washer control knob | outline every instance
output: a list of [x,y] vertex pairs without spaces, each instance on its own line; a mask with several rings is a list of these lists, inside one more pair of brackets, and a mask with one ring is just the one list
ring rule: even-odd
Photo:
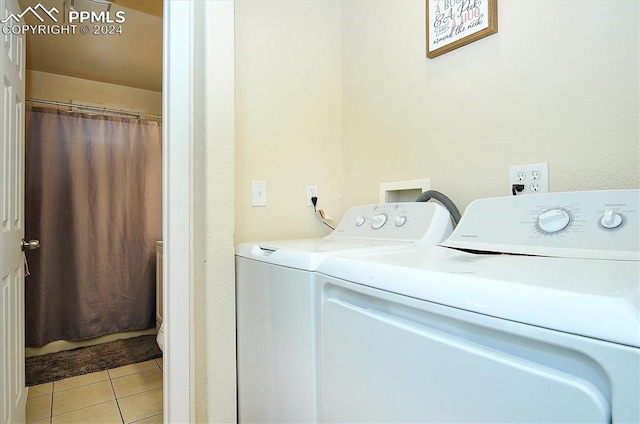
[[602,226],[608,229],[616,228],[621,225],[622,221],[622,216],[613,210],[611,209],[607,209],[604,214],[600,221]]
[[365,223],[365,218],[361,216],[357,216],[355,222],[356,226],[360,227],[361,226]]
[[395,220],[395,223],[396,227],[400,227],[404,225],[405,224],[407,220],[406,216],[397,216]]
[[569,213],[564,210],[560,209],[553,209],[539,215],[538,220],[538,225],[541,230],[547,233],[555,233],[560,231],[568,225],[570,221],[570,217]]
[[374,229],[378,229],[380,228],[386,223],[387,219],[387,215],[383,214],[378,214],[380,215],[376,215],[372,216],[372,220],[371,227]]

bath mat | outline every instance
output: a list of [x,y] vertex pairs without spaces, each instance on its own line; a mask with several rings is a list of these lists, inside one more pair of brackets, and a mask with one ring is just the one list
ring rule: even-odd
[[25,376],[26,386],[31,386],[59,380],[66,378],[105,370],[161,357],[162,353],[157,344],[155,335],[146,335],[138,337],[115,341],[93,346],[79,348],[71,350],[26,358],[25,363]]

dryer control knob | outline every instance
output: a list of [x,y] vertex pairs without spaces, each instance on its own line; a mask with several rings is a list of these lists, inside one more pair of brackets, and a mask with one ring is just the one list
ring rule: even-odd
[[601,225],[607,229],[611,229],[616,228],[621,225],[622,221],[622,216],[611,209],[607,209],[601,219]]
[[553,209],[539,215],[538,220],[538,225],[541,230],[547,233],[555,233],[560,231],[568,225],[570,221],[570,217],[569,213],[564,210],[560,209]]
[[361,216],[357,216],[355,222],[356,226],[360,227],[361,226],[364,224],[365,220],[365,218]]
[[371,227],[374,229],[378,229],[382,227],[386,222],[387,218],[387,215],[383,214],[378,214],[380,215],[376,215],[372,216],[372,220]]
[[406,223],[407,219],[406,216],[397,216],[395,220],[395,224],[397,227],[401,227],[402,226]]

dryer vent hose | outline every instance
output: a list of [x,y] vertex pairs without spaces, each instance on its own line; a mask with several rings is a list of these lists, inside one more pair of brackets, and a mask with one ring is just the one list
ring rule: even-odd
[[450,213],[453,220],[456,225],[457,225],[461,217],[461,215],[457,207],[451,199],[442,193],[435,190],[429,190],[422,193],[416,200],[418,202],[426,202],[431,199],[435,199],[445,206]]

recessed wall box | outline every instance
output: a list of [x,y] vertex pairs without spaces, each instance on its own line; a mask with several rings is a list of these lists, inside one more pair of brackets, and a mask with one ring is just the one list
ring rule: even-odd
[[421,193],[430,189],[430,179],[417,179],[419,180],[414,180],[380,183],[379,194],[379,203],[408,202],[415,201]]

